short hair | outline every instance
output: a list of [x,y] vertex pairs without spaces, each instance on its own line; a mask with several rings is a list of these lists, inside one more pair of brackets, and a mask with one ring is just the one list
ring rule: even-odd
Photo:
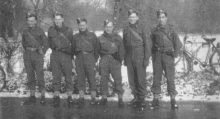
[[113,23],[113,22],[107,19],[104,21],[104,26],[106,26],[110,23],[114,24]]
[[128,12],[128,16],[130,16],[132,14],[136,14],[138,16],[139,15],[138,12],[132,9],[131,8]]
[[156,15],[157,13],[157,17],[158,17],[162,14],[164,14],[167,18],[167,12],[165,10],[159,9],[161,10],[157,10]]
[[28,12],[27,14],[26,12],[26,19],[31,18],[29,17],[34,17],[37,21],[37,15],[36,14],[32,12]]
[[83,22],[87,23],[87,19],[85,18],[77,18],[76,20],[77,24],[81,24],[79,23]]

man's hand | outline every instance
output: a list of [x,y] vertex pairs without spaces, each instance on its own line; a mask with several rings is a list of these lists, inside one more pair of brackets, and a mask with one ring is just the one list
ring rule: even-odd
[[123,59],[122,64],[125,66],[127,66],[127,62],[124,60]]

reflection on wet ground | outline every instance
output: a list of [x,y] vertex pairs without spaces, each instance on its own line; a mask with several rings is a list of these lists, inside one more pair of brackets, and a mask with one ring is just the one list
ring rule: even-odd
[[170,104],[167,102],[162,102],[160,110],[152,110],[148,107],[143,111],[141,112],[128,106],[119,109],[116,102],[109,102],[107,106],[92,106],[87,103],[85,106],[80,108],[75,106],[69,109],[66,103],[66,100],[62,100],[61,107],[57,108],[52,107],[51,104],[52,100],[50,99],[47,100],[47,105],[43,106],[39,104],[39,102],[35,105],[26,106],[22,106],[21,103],[24,99],[18,98],[0,98],[0,119],[140,119],[148,119],[146,118],[153,119],[220,119],[220,103],[208,102],[210,103],[200,102],[178,102],[179,106],[179,109],[174,111],[170,109]]

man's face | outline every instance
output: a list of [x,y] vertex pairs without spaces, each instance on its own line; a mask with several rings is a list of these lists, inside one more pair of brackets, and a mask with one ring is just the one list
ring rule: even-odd
[[83,21],[79,23],[78,26],[79,30],[82,31],[86,31],[87,29],[87,23]]
[[136,13],[132,13],[129,17],[128,19],[130,24],[135,24],[139,19],[139,18]]
[[112,22],[108,23],[105,27],[105,32],[109,34],[112,34],[114,27]]
[[159,24],[164,25],[166,25],[167,21],[167,16],[164,14],[160,14],[158,17]]
[[37,22],[36,18],[34,17],[29,17],[28,16],[27,21],[29,27],[33,27],[36,26]]
[[59,15],[57,15],[56,17],[55,15],[54,21],[56,26],[61,27],[62,27],[64,19],[64,18]]

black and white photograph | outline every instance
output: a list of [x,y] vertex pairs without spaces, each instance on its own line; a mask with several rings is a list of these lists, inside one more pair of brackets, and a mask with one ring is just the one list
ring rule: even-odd
[[220,119],[220,4],[220,0],[0,0],[0,119]]

